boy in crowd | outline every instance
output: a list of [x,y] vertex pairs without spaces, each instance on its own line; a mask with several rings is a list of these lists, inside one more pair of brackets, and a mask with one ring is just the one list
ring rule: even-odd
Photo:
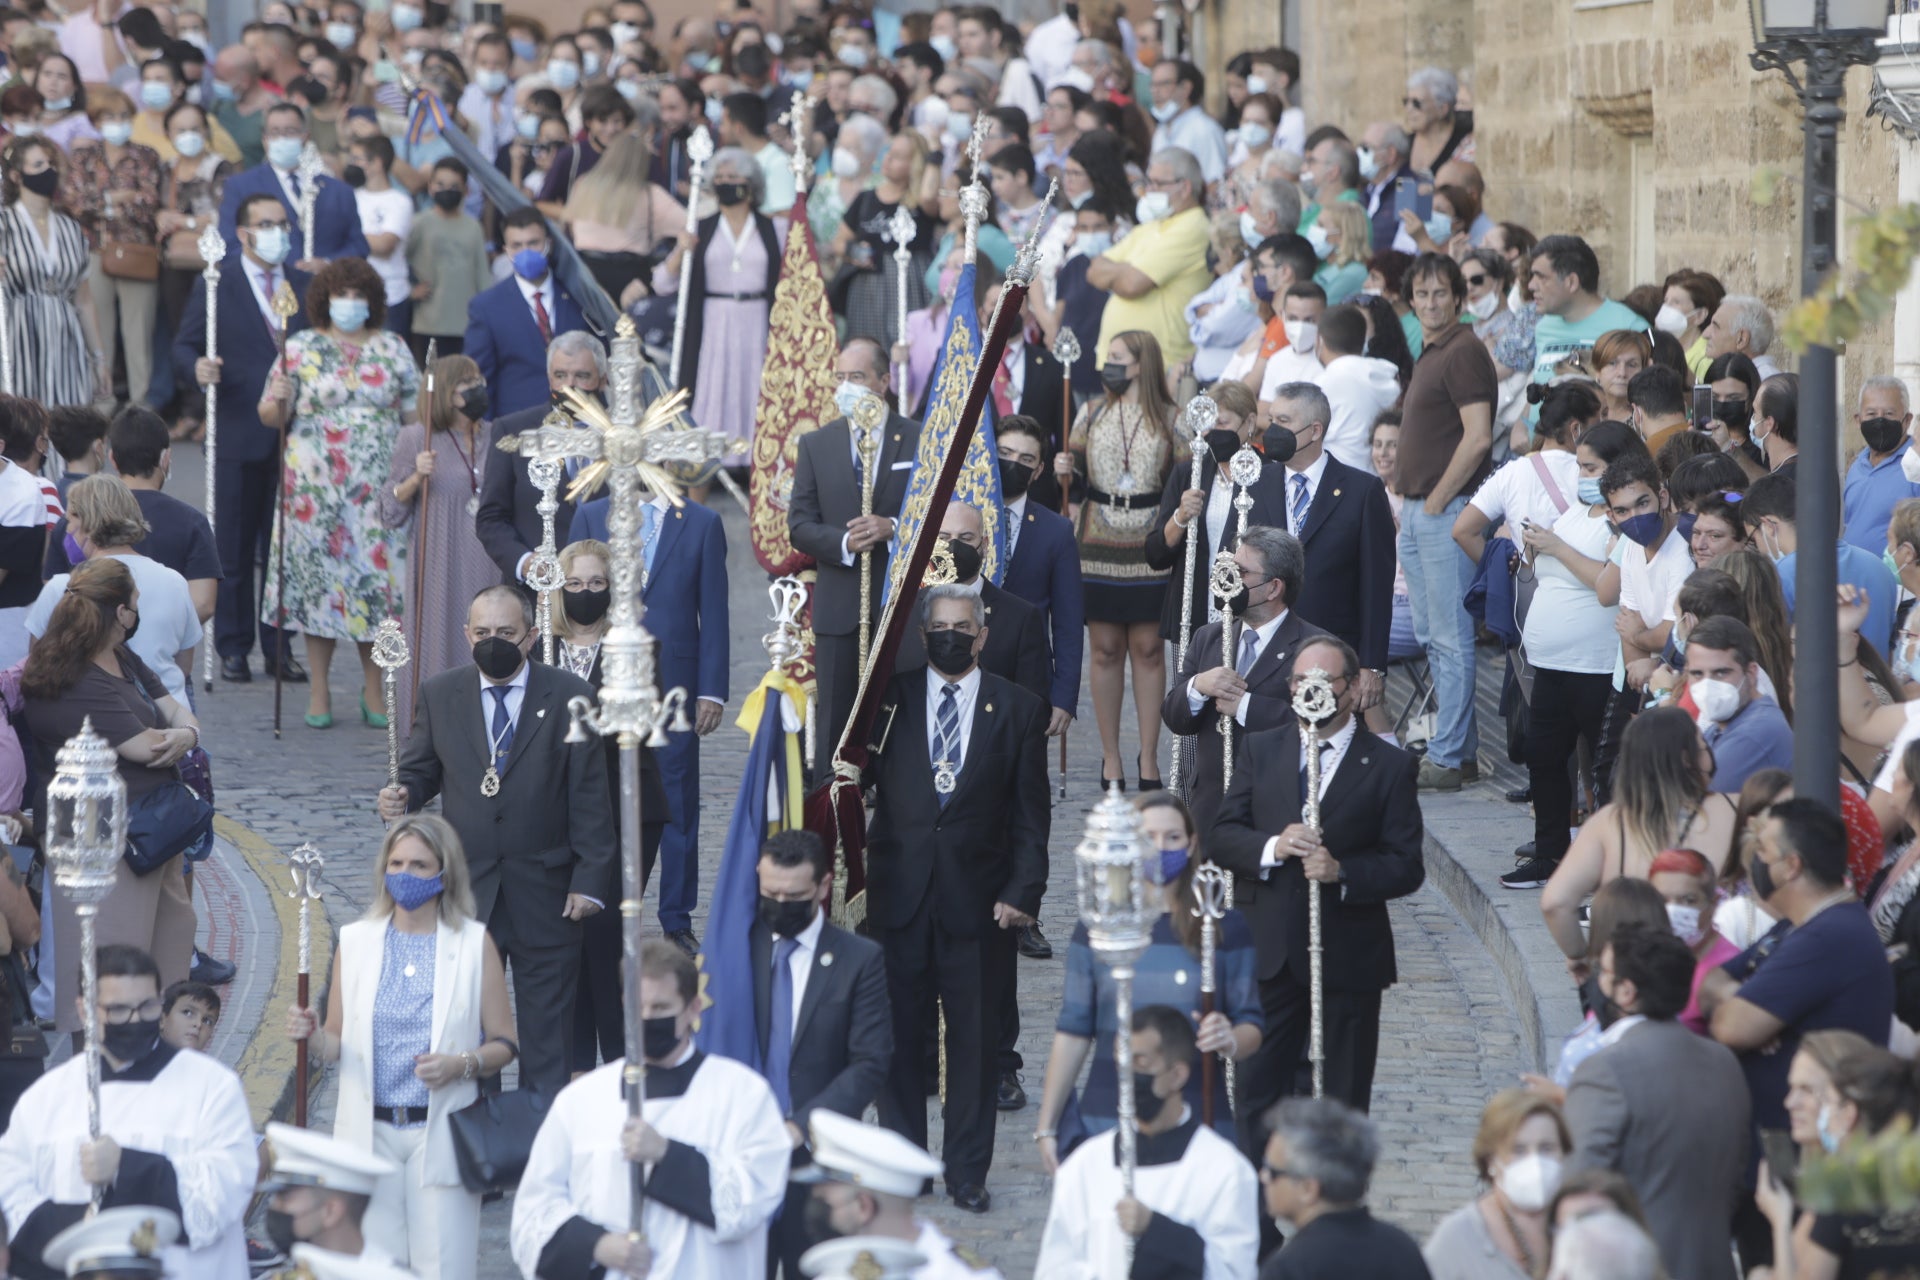
[[428,341],[437,341],[439,357],[462,353],[468,306],[474,296],[493,282],[480,223],[463,209],[470,174],[463,162],[450,157],[439,160],[431,172],[427,192],[433,210],[413,220],[406,241],[405,258],[415,282],[410,293],[414,310],[411,341],[416,358],[424,361]]
[[206,983],[184,980],[170,985],[164,993],[160,1035],[163,1041],[177,1049],[188,1049],[207,1052],[221,1016],[222,1002],[217,990]]

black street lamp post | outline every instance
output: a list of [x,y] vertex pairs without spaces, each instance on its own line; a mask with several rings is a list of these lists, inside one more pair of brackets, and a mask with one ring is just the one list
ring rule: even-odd
[[[1840,535],[1836,353],[1830,345],[1811,346],[1801,359],[1797,478],[1795,595],[1797,619],[1793,678],[1795,711],[1794,791],[1797,795],[1816,798],[1838,810],[1839,747],[1837,636],[1824,610],[1837,596],[1837,546]],[[1757,71],[1780,70],[1794,87],[1802,103],[1804,144],[1802,294],[1812,295],[1837,261],[1837,131],[1845,116],[1841,101],[1847,67],[1876,61],[1890,10],[1889,0],[1749,0],[1756,44],[1750,60]]]

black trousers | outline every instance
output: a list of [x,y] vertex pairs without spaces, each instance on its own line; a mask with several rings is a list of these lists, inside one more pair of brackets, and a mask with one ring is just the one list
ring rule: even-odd
[[1596,807],[1610,803],[1612,773],[1620,752],[1620,739],[1639,708],[1643,695],[1640,691],[1630,688],[1618,692],[1610,691],[1607,706],[1593,765]]
[[1570,828],[1574,799],[1571,763],[1579,739],[1584,737],[1597,758],[1612,692],[1611,674],[1583,674],[1536,667],[1527,731],[1526,751],[1535,817],[1535,857],[1558,862],[1570,846]]
[[833,755],[840,736],[852,712],[859,681],[858,635],[815,635],[815,654],[818,728],[815,744],[813,784],[817,786],[831,779]]
[[416,361],[424,368],[427,361],[427,351],[429,344],[434,344],[436,358],[464,354],[464,335],[430,335],[414,332],[408,334],[408,342]]
[[768,1244],[766,1255],[766,1280],[774,1280],[778,1268],[786,1280],[803,1280],[805,1274],[799,1266],[801,1255],[815,1242],[808,1239],[804,1212],[812,1193],[812,1184],[789,1182],[782,1208],[769,1225]]
[[263,613],[258,584],[265,582],[256,563],[256,551],[268,538],[274,521],[281,470],[276,458],[238,463],[221,462],[217,467],[215,538],[223,576],[218,588],[215,615],[216,650],[222,658],[249,655],[257,633],[263,655],[273,655],[282,631],[261,619]]
[[[543,923],[537,932],[517,924],[503,894],[496,902],[487,926],[511,973],[520,1049],[520,1078],[522,1087],[538,1087],[551,1098],[570,1081],[572,1035],[582,955],[582,926],[561,919]],[[517,904],[520,912],[528,912],[529,904]],[[618,918],[618,910],[600,913]]]
[[[991,1163],[997,1114],[997,1049],[1003,1018],[997,994],[1004,979],[1000,967],[1012,965],[1014,955],[1012,935],[990,924],[977,937],[963,938],[950,932],[934,910],[931,892],[911,919],[898,929],[873,928],[873,936],[883,947],[895,1045],[916,1046],[936,997],[946,1015],[946,1087],[942,1157],[949,1189],[983,1183]],[[927,1097],[929,1080],[923,1055],[909,1050],[895,1053],[878,1099],[880,1123],[925,1148],[928,1134]]]
[[[1237,1108],[1242,1148],[1257,1165],[1265,1146],[1264,1115],[1274,1104],[1288,1097],[1311,1094],[1309,1047],[1311,996],[1304,974],[1297,979],[1288,966],[1273,978],[1259,982],[1266,1032],[1259,1050],[1237,1069]],[[1367,1113],[1378,1050],[1381,993],[1324,990],[1325,1095]]]
[[[617,902],[581,923],[581,955],[573,1025],[571,1069],[576,1072],[592,1071],[602,1061],[611,1062],[625,1055],[625,1025],[622,980],[622,919]],[[665,822],[643,822],[642,829],[643,891],[650,878]]]

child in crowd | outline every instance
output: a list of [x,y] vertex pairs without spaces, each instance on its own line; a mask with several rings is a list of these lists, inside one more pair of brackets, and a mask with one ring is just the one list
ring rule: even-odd
[[163,1009],[160,1030],[161,1039],[173,1048],[207,1052],[222,1012],[221,998],[215,988],[204,983],[184,980],[171,984],[163,994]]
[[48,435],[53,447],[60,453],[64,466],[63,473],[55,483],[63,505],[69,488],[80,479],[105,469],[107,458],[105,439],[109,425],[107,417],[96,409],[84,406],[62,406],[49,409]]
[[427,194],[433,209],[413,221],[406,240],[406,262],[416,282],[411,291],[414,309],[411,340],[416,359],[424,361],[428,343],[437,340],[439,357],[462,354],[468,305],[474,296],[492,282],[481,224],[462,208],[468,191],[469,171],[461,161],[450,157],[437,161],[430,175]]

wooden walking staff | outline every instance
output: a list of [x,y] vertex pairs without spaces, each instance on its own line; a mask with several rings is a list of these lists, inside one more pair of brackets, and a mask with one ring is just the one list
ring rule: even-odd
[[[1191,436],[1191,454],[1190,489],[1200,489],[1204,476],[1204,464],[1207,454],[1206,435],[1218,422],[1218,403],[1209,396],[1199,395],[1188,402],[1184,414]],[[1183,587],[1181,601],[1181,617],[1174,663],[1176,671],[1182,668],[1192,633],[1192,603],[1198,551],[1198,539],[1193,530],[1189,528],[1185,534]],[[1180,739],[1176,737],[1171,755],[1169,779],[1170,787],[1176,794],[1182,794],[1184,752]],[[1194,522],[1204,518],[1204,512]]]
[[410,654],[404,632],[399,622],[390,618],[381,622],[375,630],[372,648],[372,660],[383,672],[382,684],[387,722],[388,786],[399,787],[398,760],[397,670],[410,662]]
[[[1078,338],[1071,327],[1063,325],[1058,331],[1050,352],[1061,365],[1063,384],[1061,433],[1060,449],[1065,450],[1071,433],[1073,413],[1071,373],[1074,365],[1083,354]],[[1059,744],[1059,773],[1058,796],[1063,800],[1066,795],[1068,732],[1063,729]],[[1070,503],[1071,484],[1061,487],[1059,514],[1067,516]]]
[[[285,566],[288,498],[287,441],[297,396],[297,388],[291,388],[278,433],[279,490],[277,512],[276,569],[276,648],[273,728],[276,740],[282,735],[282,712],[283,670],[287,658],[285,597]],[[299,309],[293,290],[283,275],[270,304],[278,323],[281,373],[291,379],[290,363],[286,355],[287,329],[290,319]]]
[[[1229,879],[1228,874],[1211,862],[1196,867],[1192,882],[1195,905],[1190,909],[1201,925],[1200,980],[1200,1010],[1202,1021],[1216,1010],[1217,932],[1225,913]],[[1201,1056],[1202,1124],[1211,1128],[1214,1116],[1214,1079],[1211,1055]],[[1227,1057],[1227,1071],[1232,1071],[1232,1058]]]
[[[313,845],[305,842],[288,855],[292,884],[288,896],[298,902],[298,952],[296,1001],[299,1008],[303,1010],[310,1008],[311,935],[310,911],[320,897],[320,881],[325,859]],[[303,1128],[307,1126],[309,1089],[309,1037],[303,1037],[297,1042],[294,1108],[294,1125]]]
[[[710,135],[704,124],[695,128],[686,144],[690,163],[690,188],[686,203],[687,219],[685,230],[689,235],[697,235],[699,224],[699,199],[706,166],[714,154],[714,146]],[[692,255],[698,249],[689,249],[682,255],[671,353],[669,377],[672,387],[684,386],[681,375],[687,313],[689,309],[693,268]]]
[[[211,221],[198,238],[196,247],[204,262],[203,276],[206,300],[206,359],[217,360],[217,308],[221,263],[225,253],[225,240]],[[216,521],[217,427],[217,394],[207,394],[204,422],[205,515],[217,545],[219,540]],[[210,615],[203,627],[203,688],[210,693],[214,686],[215,644],[214,620]],[[4,333],[0,333],[0,344],[5,340]],[[243,552],[242,561],[249,559]]]
[[[896,342],[904,350],[908,344],[909,273],[911,257],[911,245],[916,233],[916,222],[908,205],[903,201],[896,209],[890,224],[891,237],[896,247],[893,252],[897,279]],[[910,357],[900,361],[895,367],[895,380],[899,405],[903,414],[908,413]]]
[[[1337,713],[1337,701],[1328,673],[1316,667],[1296,676],[1292,707],[1299,722],[1301,753],[1307,780],[1301,808],[1301,821],[1318,839],[1321,829],[1319,796],[1321,777],[1318,726]],[[1324,1006],[1321,885],[1308,880],[1310,1008],[1309,1058],[1312,1066],[1313,1097],[1320,1098],[1324,1093],[1325,1056],[1324,1037]]]

